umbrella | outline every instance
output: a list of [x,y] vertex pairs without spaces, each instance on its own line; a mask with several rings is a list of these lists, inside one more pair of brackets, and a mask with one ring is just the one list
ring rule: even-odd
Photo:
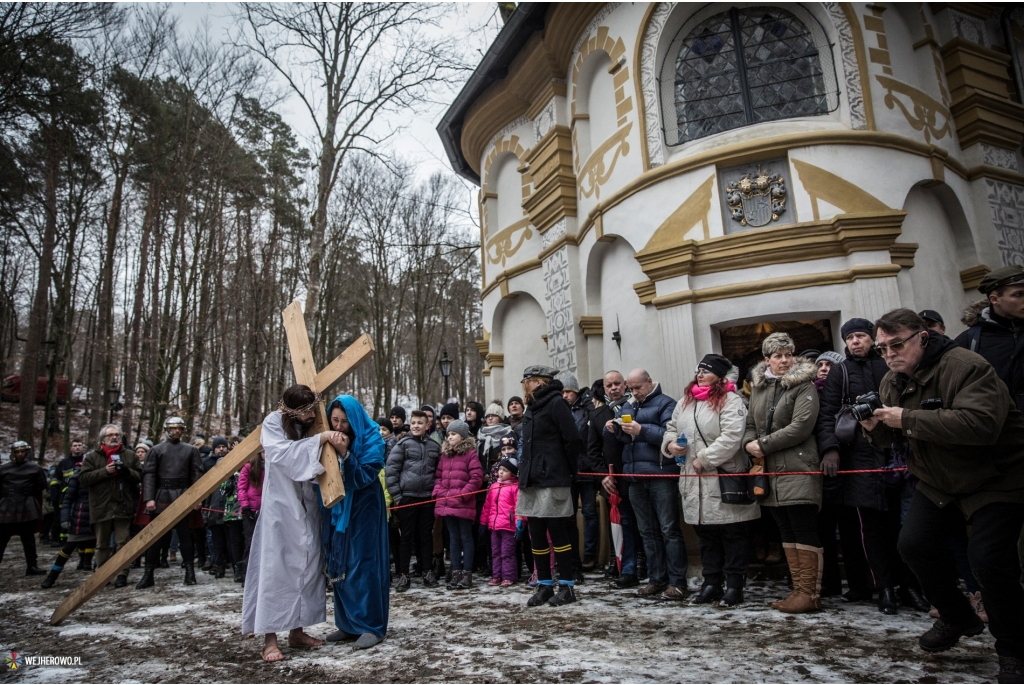
[[[613,546],[613,550],[615,555],[618,569],[621,573],[622,566],[623,532],[620,512],[618,506],[621,501],[621,497],[615,492],[609,492],[608,500],[610,509],[610,529]],[[614,476],[613,466],[609,464],[609,472],[610,476]]]

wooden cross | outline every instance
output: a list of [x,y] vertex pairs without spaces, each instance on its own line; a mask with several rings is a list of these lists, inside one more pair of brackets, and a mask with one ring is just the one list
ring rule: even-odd
[[[57,625],[81,606],[133,560],[159,540],[199,504],[262,449],[260,441],[261,426],[257,428],[243,440],[166,509],[157,516],[62,602],[52,614],[49,624]],[[372,356],[374,348],[371,338],[364,334],[317,374],[313,361],[311,349],[300,304],[295,300],[282,314],[297,384],[307,385],[316,392],[324,391]],[[345,494],[336,452],[329,443],[324,443],[320,461],[326,470],[318,478],[324,504],[329,507],[341,500]],[[314,424],[308,434],[320,433],[327,426],[325,408],[321,401]]]

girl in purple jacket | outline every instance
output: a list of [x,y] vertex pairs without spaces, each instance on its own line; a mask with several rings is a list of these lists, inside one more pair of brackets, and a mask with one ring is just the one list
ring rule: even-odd
[[515,513],[518,496],[518,462],[513,451],[512,455],[504,456],[499,463],[497,479],[489,488],[481,515],[480,524],[491,531],[492,577],[488,585],[493,586],[510,587],[518,578],[518,564],[516,554],[516,536],[517,526],[523,525]]
[[452,577],[446,589],[469,589],[472,585],[472,568],[474,556],[473,523],[476,517],[476,499],[474,493],[481,488],[483,477],[482,470],[468,424],[460,419],[449,423],[437,468],[432,496],[438,500],[435,505],[435,515],[442,518],[449,533]]

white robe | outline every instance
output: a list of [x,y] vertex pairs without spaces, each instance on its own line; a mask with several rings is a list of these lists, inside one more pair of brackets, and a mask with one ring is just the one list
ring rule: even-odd
[[316,487],[316,476],[325,470],[319,463],[320,447],[319,436],[291,441],[284,432],[281,412],[275,411],[264,419],[260,438],[265,454],[265,468],[261,509],[251,544],[242,608],[242,634],[276,633],[317,624],[326,621],[326,579],[322,571],[324,566],[321,539],[321,522],[319,496]]

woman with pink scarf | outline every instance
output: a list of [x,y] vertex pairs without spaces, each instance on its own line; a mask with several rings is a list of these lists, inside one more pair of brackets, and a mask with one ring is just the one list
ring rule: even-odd
[[[760,518],[758,504],[727,504],[722,501],[720,479],[716,477],[693,477],[720,472],[745,473],[750,469],[749,458],[742,448],[746,419],[746,408],[733,382],[726,378],[733,365],[726,357],[709,353],[699,363],[693,380],[688,384],[667,425],[662,444],[662,455],[671,458],[686,458],[679,471],[684,475],[679,484],[685,521],[694,526],[699,538],[704,581],[702,589],[691,601],[697,605],[718,602],[719,606],[730,607],[742,603],[748,560],[747,521]],[[677,444],[681,432],[686,438],[686,447]]]

